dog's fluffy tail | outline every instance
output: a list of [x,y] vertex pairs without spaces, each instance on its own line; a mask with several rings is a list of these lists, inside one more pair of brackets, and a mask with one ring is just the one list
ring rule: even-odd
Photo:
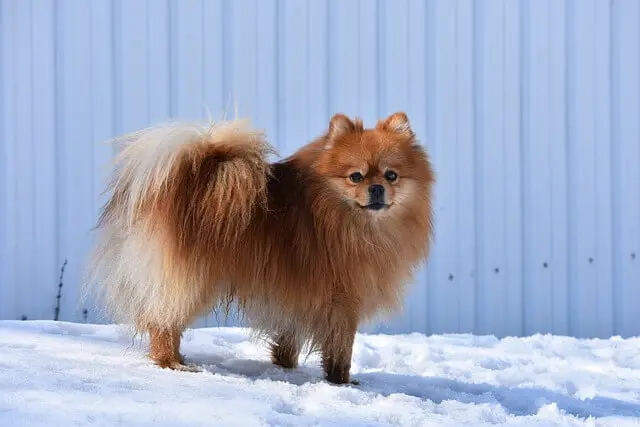
[[232,120],[213,123],[196,124],[188,123],[162,124],[116,138],[114,142],[122,144],[108,188],[112,193],[97,223],[98,241],[89,262],[86,291],[102,299],[109,315],[117,321],[136,325],[138,329],[146,329],[151,325],[155,327],[185,327],[215,296],[215,283],[211,283],[202,258],[215,256],[215,252],[229,250],[248,227],[257,209],[266,206],[268,177],[270,170],[267,155],[273,151],[261,131],[251,128],[247,120]]

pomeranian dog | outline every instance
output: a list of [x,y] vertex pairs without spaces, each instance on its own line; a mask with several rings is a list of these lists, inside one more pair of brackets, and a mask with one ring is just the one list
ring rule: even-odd
[[162,124],[114,139],[122,145],[108,189],[112,192],[97,222],[98,240],[90,261],[88,285],[94,287],[114,320],[133,325],[137,333],[149,333],[149,356],[158,366],[180,370],[199,370],[185,363],[179,349],[183,330],[198,317],[225,304],[236,303],[243,317],[258,335],[268,339],[273,363],[286,368],[295,368],[303,345],[320,352],[326,381],[337,384],[349,383],[354,336],[360,323],[381,312],[390,313],[401,305],[404,290],[416,268],[427,259],[433,232],[431,197],[435,180],[429,156],[417,140],[405,113],[397,112],[370,129],[340,113],[332,117],[327,131],[286,159],[272,163],[266,157],[275,152],[263,134],[241,119],[200,124]]

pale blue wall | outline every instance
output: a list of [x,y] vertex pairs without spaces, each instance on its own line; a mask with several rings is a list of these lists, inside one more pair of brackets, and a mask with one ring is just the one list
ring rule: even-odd
[[640,299],[640,3],[636,0],[428,0],[353,1],[301,0],[153,0],[0,0],[0,232],[0,318],[52,318],[60,265],[68,257],[61,318],[82,321],[82,307],[77,306],[77,283],[97,214],[111,150],[102,140],[171,116],[184,118],[217,117],[235,106],[265,130],[284,156],[323,131],[331,114],[339,111],[364,117],[366,124],[397,110],[405,110],[433,157],[437,170],[437,239],[428,269],[419,273],[403,314],[379,329],[383,331],[466,332],[519,335],[539,332],[591,336],[640,334],[637,312]]

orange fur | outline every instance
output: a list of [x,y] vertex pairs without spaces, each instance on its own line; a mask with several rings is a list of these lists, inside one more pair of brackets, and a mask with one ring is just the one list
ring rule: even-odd
[[[431,199],[434,174],[426,151],[418,144],[405,113],[396,113],[369,130],[339,113],[333,117],[326,133],[281,162],[269,163],[266,157],[272,150],[262,134],[240,121],[221,122],[210,126],[178,124],[155,127],[119,138],[127,143],[110,186],[113,191],[97,225],[101,235],[90,266],[90,281],[105,297],[107,307],[117,320],[133,323],[139,331],[151,332],[151,356],[160,366],[176,368],[184,367],[178,351],[181,332],[197,317],[230,301],[237,302],[247,322],[261,335],[271,339],[273,363],[294,368],[304,342],[321,351],[326,378],[333,383],[348,383],[353,340],[358,325],[378,313],[398,309],[407,282],[415,268],[427,258],[433,231]],[[378,210],[366,209],[371,184],[383,187],[386,206]],[[349,176],[357,171],[363,178],[355,183]],[[384,173],[394,171],[398,177],[392,182]]]

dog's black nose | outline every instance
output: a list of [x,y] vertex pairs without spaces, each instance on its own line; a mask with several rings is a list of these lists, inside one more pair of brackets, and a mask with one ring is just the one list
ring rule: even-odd
[[370,186],[368,190],[370,195],[370,202],[371,204],[375,204],[384,203],[384,195],[385,189],[382,185],[376,184]]
[[369,187],[369,193],[373,196],[378,195],[382,195],[385,191],[384,187],[383,186],[378,184],[374,184]]

